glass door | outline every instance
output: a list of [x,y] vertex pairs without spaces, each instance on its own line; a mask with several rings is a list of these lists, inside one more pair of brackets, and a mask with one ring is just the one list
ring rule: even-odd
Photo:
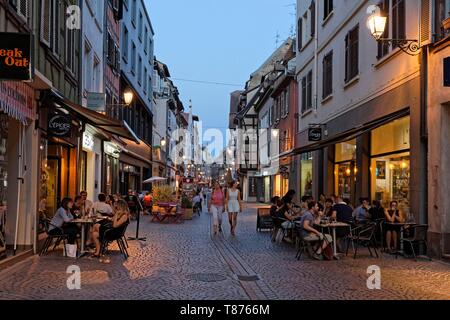
[[45,189],[46,187],[47,203],[47,212],[50,217],[53,216],[56,211],[59,199],[60,188],[59,184],[60,170],[60,160],[57,158],[48,158],[45,171],[46,175],[46,184]]

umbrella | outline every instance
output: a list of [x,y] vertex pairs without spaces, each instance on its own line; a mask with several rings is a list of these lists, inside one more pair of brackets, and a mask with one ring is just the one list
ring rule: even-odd
[[168,180],[166,179],[168,178],[158,177],[151,177],[153,178],[148,179],[143,182],[143,184],[148,184],[156,182],[160,182]]

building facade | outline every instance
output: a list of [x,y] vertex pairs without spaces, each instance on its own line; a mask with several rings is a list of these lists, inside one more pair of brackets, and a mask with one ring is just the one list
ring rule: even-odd
[[[124,1],[123,18],[121,25],[121,62],[120,66],[121,72],[120,92],[133,92],[133,102],[125,108],[121,108],[115,116],[126,122],[140,140],[139,146],[131,141],[126,141],[126,146],[120,156],[119,162],[120,172],[120,193],[125,194],[129,189],[137,191],[149,189],[149,186],[141,183],[152,176],[152,149],[153,138],[152,134],[153,124],[153,93],[152,78],[154,66],[153,40],[154,32],[145,4],[143,0],[130,0]],[[129,152],[130,148],[134,151]]]
[[[376,43],[366,26],[368,4],[377,4],[370,1],[357,1],[350,3],[336,3],[331,9],[323,5],[328,1],[299,2],[298,11],[299,26],[298,35],[297,73],[299,92],[299,115],[298,150],[303,164],[312,158],[312,167],[307,162],[308,170],[300,169],[302,183],[305,175],[312,177],[312,194],[317,198],[322,194],[339,194],[356,204],[359,197],[367,197],[380,201],[387,209],[391,200],[397,200],[405,214],[414,214],[418,221],[425,219],[425,167],[424,157],[426,150],[422,142],[421,125],[421,112],[420,67],[418,58],[404,54],[399,48]],[[391,18],[385,37],[415,39],[419,37],[419,19],[416,1],[386,1],[384,9]],[[312,128],[320,128],[323,135],[317,143],[309,134]],[[417,175],[410,174],[417,171]]]

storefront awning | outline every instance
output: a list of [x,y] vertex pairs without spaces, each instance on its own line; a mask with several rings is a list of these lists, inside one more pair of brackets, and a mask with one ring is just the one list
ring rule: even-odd
[[67,107],[74,113],[82,120],[89,124],[102,130],[110,134],[116,135],[120,137],[128,139],[140,144],[140,140],[137,136],[125,121],[119,121],[111,118],[106,115],[97,112],[81,106],[63,97],[52,91],[52,97],[56,98],[61,105],[62,108]]
[[367,123],[335,135],[325,140],[306,146],[297,148],[291,151],[288,155],[283,156],[293,156],[315,151],[340,143],[352,140],[362,135],[382,126],[400,118],[407,116],[410,114],[409,108],[407,108],[392,114],[390,116]]

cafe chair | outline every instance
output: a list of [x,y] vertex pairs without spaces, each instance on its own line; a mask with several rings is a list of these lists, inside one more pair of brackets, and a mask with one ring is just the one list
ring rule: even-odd
[[305,241],[301,235],[302,228],[300,227],[300,223],[296,222],[295,224],[296,238],[296,245],[297,251],[296,258],[299,262],[304,252],[305,253],[306,252],[311,257],[313,253],[313,250],[312,245],[316,243],[314,242],[309,241]]
[[[62,241],[64,245],[63,248],[64,256],[67,257],[66,248],[66,244],[68,236],[64,233],[63,229],[56,226],[52,224],[50,219],[46,218],[42,220],[47,237],[45,240],[41,250],[39,254],[39,256],[46,255],[48,254],[48,250],[53,243],[54,240],[56,240],[52,250],[54,250],[61,242]],[[49,234],[49,228],[52,226],[60,230],[61,234],[57,235],[53,235]]]
[[[414,245],[418,245],[423,244],[425,248],[425,253],[429,252],[428,251],[427,244],[427,237],[428,225],[414,225],[409,228],[410,234],[412,234],[413,235],[408,237],[404,237],[400,240],[405,244],[409,244],[413,254],[413,258],[417,261],[417,257],[416,252],[414,248]],[[396,258],[398,257],[398,253],[397,251]],[[428,259],[431,261],[430,257]]]
[[115,241],[117,244],[120,251],[126,260],[128,259],[129,255],[127,248],[128,247],[126,242],[125,235],[129,222],[127,222],[118,228],[114,228],[106,230],[103,235],[102,240],[100,251],[102,255],[107,255],[109,245]]
[[377,251],[377,245],[376,241],[375,234],[377,227],[377,223],[367,223],[366,225],[362,225],[351,230],[351,233],[346,237],[347,242],[346,255],[348,255],[349,247],[352,242],[354,249],[354,258],[355,260],[357,255],[358,249],[358,245],[361,245],[367,247],[371,256],[374,257],[372,250],[373,248],[376,258],[380,258]]

